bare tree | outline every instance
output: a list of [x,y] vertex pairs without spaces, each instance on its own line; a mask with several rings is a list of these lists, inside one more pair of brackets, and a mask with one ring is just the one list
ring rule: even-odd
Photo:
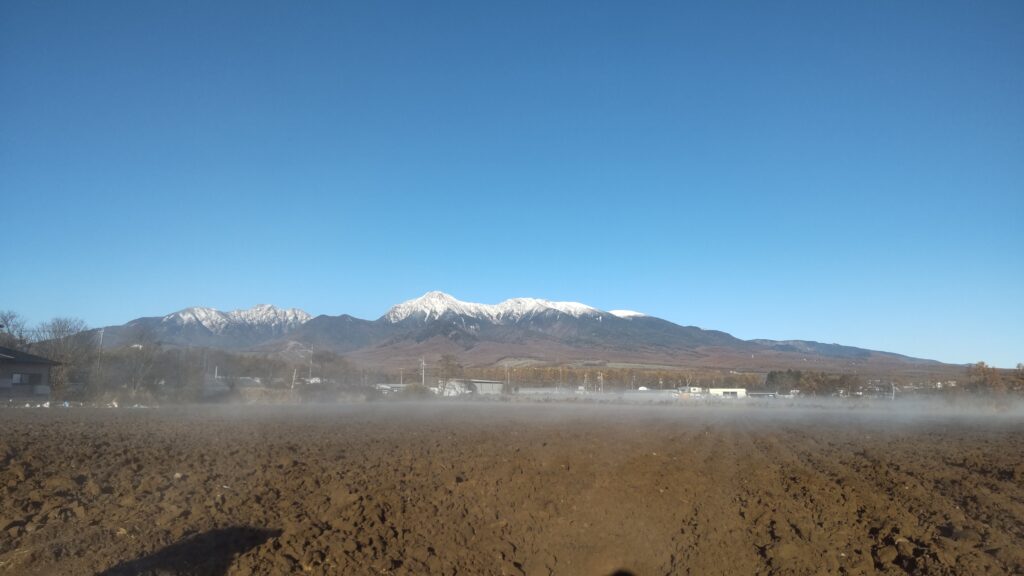
[[684,381],[688,389],[692,387],[695,379],[695,375],[691,372],[687,372],[684,376]]
[[95,341],[83,333],[87,330],[87,326],[83,320],[70,317],[58,317],[42,324],[37,329],[37,341],[33,349],[46,357],[59,363],[51,369],[51,385],[54,398],[59,399],[65,395],[69,384],[76,378],[83,378],[87,374],[95,348]]
[[165,397],[174,399],[178,401],[190,402],[199,399],[201,395],[204,375],[203,370],[203,362],[204,350],[186,348],[164,350],[158,354],[154,353],[155,359],[153,370],[153,380],[163,380],[167,381],[167,387],[163,390]]
[[311,359],[311,363],[315,364],[318,368],[318,372],[322,382],[328,378],[327,374],[329,366],[333,365],[338,360],[339,356],[333,352],[328,350],[317,350],[312,353]]
[[441,392],[442,396],[446,394],[451,380],[462,376],[463,372],[463,367],[458,362],[455,356],[450,354],[444,354],[441,358],[438,364],[438,369],[441,380]]
[[333,382],[339,385],[350,385],[356,376],[357,370],[346,358],[331,351],[320,350],[313,353],[313,360],[319,367],[319,372],[322,378]]
[[992,394],[1001,394],[1007,392],[1007,387],[1006,383],[1001,376],[998,369],[988,365],[984,362],[978,362],[968,367],[968,385],[976,392]]
[[6,311],[0,311],[0,346],[21,350],[27,347],[29,343],[29,339],[28,332],[24,318],[16,312],[8,310]]
[[130,343],[125,352],[125,357],[129,391],[134,396],[145,388],[152,386],[155,372],[154,368],[159,355],[161,346],[151,328],[143,326],[137,326],[129,334]]

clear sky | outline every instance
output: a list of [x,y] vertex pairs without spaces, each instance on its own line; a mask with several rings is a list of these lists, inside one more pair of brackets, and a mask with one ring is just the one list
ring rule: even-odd
[[0,208],[4,217],[0,308],[18,311],[31,322],[72,314],[97,327],[198,305],[229,309],[263,303],[375,319],[393,304],[437,288],[465,300],[493,303],[517,295],[580,301],[603,309],[626,308],[747,338],[802,339],[835,342],[954,362],[985,361],[1006,367],[1024,359],[1024,2],[595,2],[102,2],[0,2]]

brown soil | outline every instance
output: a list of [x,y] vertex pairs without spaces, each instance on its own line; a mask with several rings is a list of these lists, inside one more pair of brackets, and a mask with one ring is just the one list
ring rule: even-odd
[[1011,574],[1024,572],[1024,421],[1018,419],[919,418],[894,425],[895,414],[826,410],[822,412],[707,408],[434,403],[418,406],[379,404],[333,408],[193,408],[149,410],[0,410],[0,574],[547,574]]

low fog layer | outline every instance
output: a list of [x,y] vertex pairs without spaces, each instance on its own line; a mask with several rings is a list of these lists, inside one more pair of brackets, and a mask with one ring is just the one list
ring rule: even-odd
[[257,405],[243,404],[200,405],[126,409],[105,409],[112,417],[126,412],[151,411],[161,417],[238,420],[312,420],[321,421],[356,419],[372,424],[375,419],[421,421],[432,425],[441,422],[486,424],[512,421],[527,426],[535,424],[548,425],[583,423],[587,424],[645,422],[713,423],[717,425],[739,424],[746,425],[775,422],[796,425],[801,423],[842,425],[848,423],[876,426],[894,426],[948,422],[959,425],[1024,423],[1024,403],[1007,399],[977,399],[954,404],[943,400],[919,399],[856,401],[832,398],[776,400],[737,400],[659,403],[630,402],[614,395],[592,395],[583,400],[563,399],[494,401],[442,400],[397,401],[393,400],[350,404]]

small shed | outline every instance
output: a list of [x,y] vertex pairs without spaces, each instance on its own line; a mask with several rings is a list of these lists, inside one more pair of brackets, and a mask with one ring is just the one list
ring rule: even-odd
[[39,356],[0,346],[0,399],[5,396],[9,399],[38,398],[48,398],[51,392],[50,385],[50,375],[52,367],[59,364],[55,361]]

